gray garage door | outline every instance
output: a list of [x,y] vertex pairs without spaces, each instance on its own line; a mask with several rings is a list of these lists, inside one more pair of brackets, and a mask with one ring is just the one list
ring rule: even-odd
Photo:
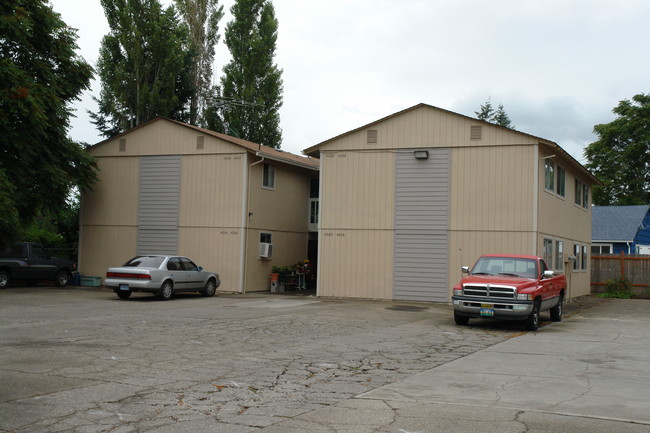
[[137,254],[177,254],[178,246],[178,233],[181,163],[180,155],[156,156],[140,157],[140,174],[138,220],[137,245]]
[[397,155],[396,181],[394,275],[394,299],[441,302],[448,302],[447,271],[448,264],[447,259],[448,243],[447,239],[449,199],[449,173],[450,149],[417,149],[428,151],[428,159],[415,159],[413,150],[401,150]]

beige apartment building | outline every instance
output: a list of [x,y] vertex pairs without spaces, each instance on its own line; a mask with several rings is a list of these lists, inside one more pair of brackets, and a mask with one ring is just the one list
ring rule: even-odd
[[482,253],[530,254],[542,256],[553,270],[566,273],[570,284],[568,298],[588,294],[590,289],[589,257],[591,232],[591,186],[599,181],[557,144],[552,141],[492,124],[425,104],[420,104],[305,149],[304,153],[320,160],[320,206],[318,296],[333,297],[449,302],[452,287],[461,277],[461,266],[473,264]]
[[158,118],[90,147],[88,153],[97,159],[99,180],[92,191],[83,192],[81,208],[79,254],[79,269],[82,274],[104,277],[107,267],[120,265],[134,256],[144,254],[177,254],[187,256],[206,269],[219,273],[221,278],[220,290],[240,292],[268,290],[272,264],[283,265],[294,264],[315,253],[317,197],[311,197],[318,181],[318,160],[280,151],[233,137],[167,119]]

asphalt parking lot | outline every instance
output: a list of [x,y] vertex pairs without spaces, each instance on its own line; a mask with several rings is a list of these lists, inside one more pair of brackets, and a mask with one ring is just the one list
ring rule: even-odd
[[[0,292],[0,432],[335,432],[535,431],[541,417],[554,416],[551,426],[568,426],[560,431],[606,431],[650,431],[650,418],[639,418],[634,411],[588,413],[581,405],[595,404],[578,396],[569,412],[547,395],[539,407],[532,405],[533,397],[518,405],[519,394],[545,385],[540,379],[533,388],[517,380],[476,370],[486,358],[496,370],[503,359],[556,347],[558,357],[585,341],[579,327],[596,323],[600,309],[620,308],[620,303],[585,298],[568,306],[566,321],[547,325],[536,333],[523,333],[518,323],[481,321],[470,327],[455,326],[449,305],[439,304],[318,299],[314,297],[261,294],[215,296],[182,295],[164,303],[144,293],[123,301],[105,288],[58,288],[44,287],[14,287]],[[581,356],[588,367],[604,376],[615,366],[601,356],[599,365],[589,366],[594,354],[585,349]],[[627,369],[639,361],[642,372],[648,373],[648,358],[626,348]],[[650,301],[635,301],[646,314],[645,329],[637,335],[647,347]],[[532,361],[537,379],[556,360]],[[634,405],[650,407],[648,392],[634,396]],[[568,378],[587,373],[571,363]],[[607,347],[610,352],[628,340],[617,330],[619,342]],[[525,364],[516,364],[517,377],[526,376]],[[621,385],[635,393],[642,392],[624,380]],[[476,376],[482,374],[489,378],[477,386]],[[592,351],[596,337],[586,337]],[[565,345],[557,346],[553,339],[566,339]],[[495,386],[505,391],[495,394],[488,391]],[[574,398],[563,389],[562,400]],[[469,381],[455,381],[454,377],[471,377]],[[632,375],[641,386],[649,384]],[[579,389],[584,398],[590,389]],[[590,376],[593,387],[598,381]]]

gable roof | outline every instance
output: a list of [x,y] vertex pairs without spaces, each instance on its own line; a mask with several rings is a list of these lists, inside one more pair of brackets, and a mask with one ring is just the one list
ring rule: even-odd
[[478,124],[488,125],[492,127],[499,128],[529,137],[537,141],[549,149],[560,154],[586,178],[593,184],[603,184],[588,170],[578,161],[567,152],[558,144],[549,140],[523,132],[508,128],[448,110],[424,103],[420,103],[409,108],[397,112],[365,125],[336,136],[303,150],[303,154],[308,155],[316,155],[322,146],[346,136],[363,130],[392,118],[399,116],[422,107],[440,111],[469,120]]
[[259,156],[268,159],[312,170],[318,170],[320,165],[318,158],[302,156],[280,150],[221,133],[163,117],[157,117],[135,127],[100,142],[90,147],[95,147],[109,141],[120,137],[134,130],[141,128],[158,121],[167,121],[194,130],[199,133],[211,136],[241,147],[249,151],[254,152]]
[[592,242],[602,242],[606,241],[621,242],[632,242],[645,217],[649,210],[650,206],[646,205],[638,205],[634,206],[594,206],[592,209]]

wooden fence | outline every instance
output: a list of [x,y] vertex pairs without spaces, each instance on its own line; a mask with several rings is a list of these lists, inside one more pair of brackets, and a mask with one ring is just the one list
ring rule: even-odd
[[619,255],[595,255],[591,257],[591,289],[592,293],[597,293],[604,292],[606,281],[613,279],[626,278],[632,282],[635,294],[642,294],[649,293],[650,287],[650,255],[628,255],[622,253]]

